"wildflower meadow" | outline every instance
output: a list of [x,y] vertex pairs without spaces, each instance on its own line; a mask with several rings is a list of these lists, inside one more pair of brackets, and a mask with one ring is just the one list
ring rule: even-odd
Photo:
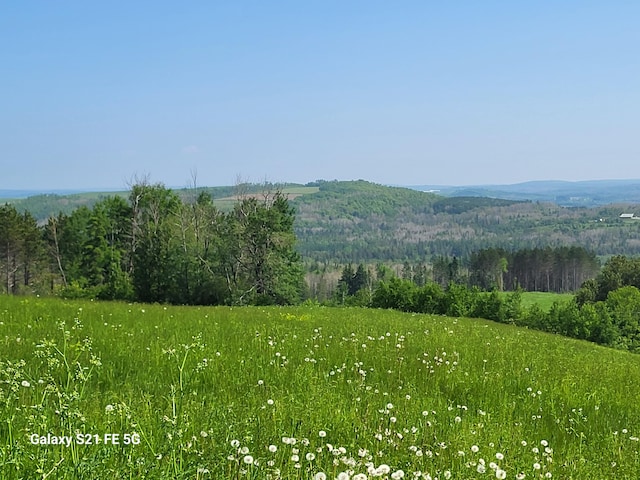
[[0,477],[4,479],[94,479],[98,478],[245,479],[508,479],[638,479],[640,470],[640,356],[548,334],[482,320],[354,308],[294,307],[185,307],[13,297],[0,297]]

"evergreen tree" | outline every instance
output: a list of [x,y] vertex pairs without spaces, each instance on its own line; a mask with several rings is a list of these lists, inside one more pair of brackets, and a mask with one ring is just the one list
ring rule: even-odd
[[293,230],[294,212],[282,192],[266,195],[262,202],[251,196],[244,199],[226,216],[225,237],[227,241],[226,270],[227,282],[235,303],[267,303],[286,304],[298,302],[303,292],[303,269],[299,254],[295,251],[295,234]]
[[130,195],[132,209],[132,239],[131,243],[132,275],[133,284],[137,300],[145,302],[172,302],[179,303],[180,295],[177,291],[175,278],[177,274],[175,251],[172,244],[172,220],[180,202],[179,198],[172,191],[165,188],[162,184],[150,185],[144,183],[133,186]]

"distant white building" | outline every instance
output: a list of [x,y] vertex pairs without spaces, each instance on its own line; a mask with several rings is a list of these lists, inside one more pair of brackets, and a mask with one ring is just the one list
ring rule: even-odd
[[636,217],[634,213],[624,213],[620,214],[619,218],[624,219],[640,219],[640,217]]

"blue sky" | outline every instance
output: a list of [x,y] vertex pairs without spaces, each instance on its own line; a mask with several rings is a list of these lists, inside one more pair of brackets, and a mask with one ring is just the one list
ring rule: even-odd
[[545,179],[578,180],[640,177],[637,166],[640,155],[640,28],[640,2],[540,1],[536,2],[478,1],[285,1],[98,2],[62,1],[4,2],[0,9],[0,189],[122,188],[136,175],[147,175],[170,186],[185,186],[195,171],[200,185],[232,185],[238,180],[306,183],[318,179],[363,179],[386,184],[493,184]]

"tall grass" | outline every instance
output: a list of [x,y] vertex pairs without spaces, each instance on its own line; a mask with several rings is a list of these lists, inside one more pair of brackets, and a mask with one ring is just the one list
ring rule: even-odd
[[[318,307],[264,308],[205,308],[82,302],[4,297],[0,299],[0,467],[2,478],[207,478],[360,479],[369,478],[638,478],[640,467],[640,413],[637,404],[640,357],[560,337],[480,320],[459,319],[364,309],[334,309]],[[32,434],[74,437],[70,446],[31,444]],[[100,444],[80,445],[77,439],[100,439]],[[118,445],[109,437],[104,434],[120,434]]]

